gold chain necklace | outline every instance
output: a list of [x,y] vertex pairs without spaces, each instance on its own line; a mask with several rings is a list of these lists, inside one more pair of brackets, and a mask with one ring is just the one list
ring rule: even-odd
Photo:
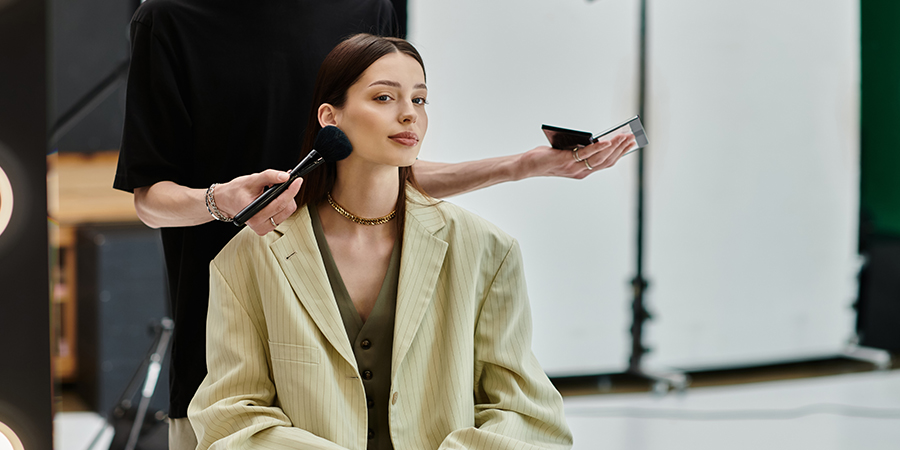
[[331,206],[340,214],[346,218],[358,224],[365,225],[380,225],[388,222],[395,217],[396,210],[392,210],[389,214],[378,218],[366,218],[360,217],[348,211],[336,202],[332,197],[330,193],[327,194],[327,199]]

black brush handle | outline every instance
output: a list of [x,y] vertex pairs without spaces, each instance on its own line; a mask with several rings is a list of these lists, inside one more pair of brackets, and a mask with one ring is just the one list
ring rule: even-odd
[[233,222],[236,226],[241,227],[251,218],[270,203],[288,188],[292,182],[308,173],[320,165],[324,162],[324,158],[318,155],[317,151],[313,150],[291,172],[288,180],[280,184],[271,186],[242,210],[234,217]]

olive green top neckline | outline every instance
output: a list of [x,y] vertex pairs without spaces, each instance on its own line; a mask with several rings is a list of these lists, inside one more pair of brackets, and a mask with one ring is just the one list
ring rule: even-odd
[[391,364],[396,305],[400,268],[401,251],[400,238],[395,242],[386,274],[374,306],[367,320],[363,321],[351,299],[334,260],[325,237],[316,205],[307,205],[313,230],[342,320],[357,363],[357,368],[365,390],[368,412],[369,436],[367,450],[393,450],[389,429],[389,404],[391,392]]

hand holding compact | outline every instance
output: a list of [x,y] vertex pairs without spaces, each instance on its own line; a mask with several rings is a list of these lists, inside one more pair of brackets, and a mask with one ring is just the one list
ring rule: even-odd
[[528,151],[522,155],[523,178],[537,176],[552,176],[578,179],[582,179],[594,172],[611,167],[630,149],[636,145],[633,134],[621,134],[609,137],[605,137],[592,144],[572,150],[563,151],[549,146],[540,146]]

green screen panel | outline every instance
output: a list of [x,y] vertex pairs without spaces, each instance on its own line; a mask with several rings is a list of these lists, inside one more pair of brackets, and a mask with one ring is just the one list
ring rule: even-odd
[[861,207],[864,220],[869,221],[867,231],[876,235],[891,236],[900,236],[900,25],[900,3],[895,0],[861,0],[861,66],[862,71],[861,116]]

